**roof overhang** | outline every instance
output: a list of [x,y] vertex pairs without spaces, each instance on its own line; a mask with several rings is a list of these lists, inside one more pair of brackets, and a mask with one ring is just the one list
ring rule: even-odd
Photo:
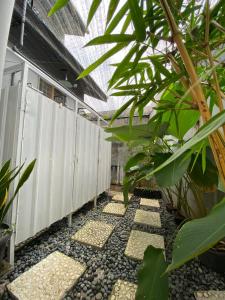
[[[100,88],[90,76],[88,76],[80,80],[75,80],[83,70],[83,68],[67,49],[55,36],[39,18],[28,5],[27,9],[24,39],[24,46],[18,51],[37,66],[49,74],[57,80],[61,80],[65,79],[65,71],[66,69],[68,80],[75,86],[69,90],[83,101],[84,98],[84,94],[86,94],[103,101],[107,101],[107,96]],[[9,44],[19,47],[21,24],[22,8],[23,0],[16,0],[9,37]]]

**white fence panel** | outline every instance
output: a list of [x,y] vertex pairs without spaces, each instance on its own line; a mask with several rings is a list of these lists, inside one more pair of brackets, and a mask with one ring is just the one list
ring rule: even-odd
[[76,154],[75,175],[74,179],[75,181],[74,186],[74,190],[73,209],[76,210],[96,196],[97,188],[97,183],[98,149],[98,143],[99,127],[84,118],[80,116],[77,116],[77,134],[76,138],[77,142]]
[[0,105],[0,146],[1,144],[0,151],[0,162],[2,163],[13,157],[14,147],[14,142],[16,139],[15,133],[18,104],[21,89],[19,85],[15,86],[7,87],[1,90]]
[[22,242],[64,217],[80,208],[86,203],[110,187],[111,143],[105,141],[107,135],[102,128],[80,116],[74,111],[60,105],[31,88],[26,87],[25,106],[21,106],[21,90],[20,86],[2,89],[0,103],[0,159],[2,163],[10,158],[18,165],[24,162],[27,164],[36,158],[37,160],[35,168],[28,181],[19,192],[18,200],[14,205],[12,220],[16,223],[15,244]]
[[16,244],[32,236],[41,230],[70,213],[72,210],[72,199],[73,181],[75,124],[75,116],[74,112],[62,107],[44,96],[28,88],[27,89],[26,102],[27,102],[24,122],[22,147],[21,162],[25,161],[29,162],[35,158],[37,158],[36,166],[29,180],[29,183],[25,184],[19,195],[17,211],[16,234]]

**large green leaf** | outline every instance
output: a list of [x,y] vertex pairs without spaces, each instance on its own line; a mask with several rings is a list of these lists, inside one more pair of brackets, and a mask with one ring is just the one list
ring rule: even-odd
[[168,111],[164,114],[164,118],[162,119],[170,119],[170,125],[168,129],[171,135],[175,136],[179,139],[183,139],[184,135],[194,126],[199,119],[200,114],[198,110],[193,110],[185,108],[185,106],[182,106],[182,110],[178,110],[174,112],[170,116],[171,112],[169,111]]
[[149,246],[145,251],[144,255],[144,259],[140,269],[138,273],[138,288],[136,294],[136,300],[168,300],[169,294],[169,288],[168,275],[164,274],[167,267],[167,263],[165,261],[163,250],[155,248],[153,246]]
[[[207,154],[205,158],[205,168],[203,171],[202,164],[203,155],[201,154],[200,153],[195,161],[195,156],[192,157],[192,162],[190,165],[190,169],[189,174],[192,180],[199,186],[205,188],[212,188],[218,185],[218,171],[216,166],[214,162],[209,156],[209,149],[207,149]],[[194,166],[192,168],[192,166],[193,161],[194,162]]]
[[133,126],[127,125],[115,127],[106,128],[105,131],[117,136],[122,140],[125,142],[140,141],[140,144],[145,142],[144,141],[150,142],[150,138],[160,137],[164,136],[166,132],[168,124],[164,123],[160,124],[158,121],[158,116],[160,115],[156,115],[146,124],[135,125]]
[[69,3],[69,0],[57,0],[54,5],[51,9],[48,14],[49,18],[51,16],[59,10],[65,6]]
[[120,43],[118,44],[103,55],[96,61],[87,68],[79,75],[78,79],[80,79],[86,76],[90,73],[105,61],[110,57],[112,56],[121,50],[128,45],[126,44],[128,43]]
[[102,0],[93,0],[93,1],[90,8],[88,15],[87,22],[87,27],[88,27],[92,20],[98,8],[101,3]]
[[[160,187],[170,187],[175,185],[183,176],[187,170],[189,166],[191,159],[190,157],[184,159],[185,153],[181,156],[168,165],[164,168],[157,172],[155,175],[157,182]],[[167,156],[165,156],[166,160]],[[160,154],[163,155],[163,154],[164,153]]]
[[203,140],[216,130],[222,126],[225,122],[225,111],[222,111],[213,117],[206,123],[199,130],[196,135],[195,135],[172,155],[171,157],[158,167],[148,174],[149,177],[167,166],[184,154],[185,152],[193,147]]
[[129,42],[135,40],[135,35],[125,34],[105,34],[107,35],[100,36],[96,38],[95,38],[88,42],[85,46],[99,45],[103,44],[118,43],[125,42]]
[[135,30],[137,39],[139,41],[144,41],[146,36],[146,32],[144,18],[143,19],[142,9],[139,7],[138,0],[128,0],[129,7],[132,21],[134,25]]
[[126,164],[124,168],[125,171],[127,172],[130,168],[134,166],[139,162],[146,158],[146,154],[142,152],[136,154],[130,158],[129,159]]
[[131,127],[128,125],[121,126],[110,128],[105,129],[106,132],[108,132],[112,133],[117,136],[122,140],[127,142],[135,140],[144,139],[150,139],[154,133],[154,129],[149,126],[146,124],[143,124],[139,125],[135,125]]
[[225,212],[225,198],[220,201],[220,204],[215,205],[209,214],[205,217],[187,222],[179,231],[175,239],[173,250],[172,259],[172,263],[168,266],[167,271],[170,271],[179,267],[188,261],[199,255],[203,253],[215,245],[219,241],[225,237],[225,224],[224,220]]

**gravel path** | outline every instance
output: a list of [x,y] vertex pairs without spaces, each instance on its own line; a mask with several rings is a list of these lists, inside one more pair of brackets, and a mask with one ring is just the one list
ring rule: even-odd
[[[137,281],[136,274],[139,267],[140,263],[128,258],[123,254],[128,240],[131,228],[142,230],[148,232],[161,234],[165,236],[166,254],[170,259],[171,253],[171,247],[176,227],[173,218],[165,209],[164,203],[161,202],[161,208],[142,208],[146,210],[157,211],[161,211],[162,228],[151,228],[147,226],[135,225],[133,221],[136,209],[140,207],[138,197],[133,197],[131,202],[124,217],[118,217],[102,213],[102,209],[107,203],[111,201],[111,197],[103,196],[98,201],[97,209],[93,210],[93,204],[89,203],[79,211],[73,215],[72,227],[67,227],[67,223],[65,219],[54,224],[49,229],[34,240],[30,242],[16,252],[16,258],[15,269],[7,279],[11,281],[37,263],[51,253],[57,250],[87,265],[87,270],[74,287],[67,295],[65,299],[101,300],[102,299],[107,300],[117,279],[125,280],[136,283]],[[194,291],[214,289],[219,290],[225,290],[225,276],[220,275],[207,269],[198,262],[198,260],[194,260],[181,268],[175,271],[170,275],[171,299],[194,299]],[[72,240],[71,237],[76,231],[84,225],[86,220],[95,220],[104,221],[116,225],[114,230],[103,250],[97,250],[90,246],[86,246]],[[11,299],[9,295],[5,295],[3,299],[6,300]]]

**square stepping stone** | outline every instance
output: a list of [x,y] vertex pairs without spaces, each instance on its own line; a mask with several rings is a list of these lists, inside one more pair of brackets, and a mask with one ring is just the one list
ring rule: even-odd
[[104,207],[103,211],[104,213],[113,214],[119,216],[124,216],[126,211],[126,208],[124,204],[120,203],[109,203]]
[[117,191],[110,190],[108,193],[109,196],[112,197],[118,193]]
[[[118,193],[114,195],[112,199],[112,200],[117,201],[124,202],[124,198],[123,193]],[[128,198],[130,199],[132,195],[130,194],[128,194]]]
[[112,232],[115,226],[108,224],[104,222],[90,220],[82,228],[73,235],[72,239],[87,245],[90,245],[101,249],[104,246]]
[[225,291],[220,291],[210,290],[208,291],[199,291],[195,293],[195,296],[196,300],[214,300],[219,299],[224,300],[225,298]]
[[145,211],[137,208],[134,220],[134,222],[138,224],[142,224],[151,226],[160,228],[161,226],[160,214],[157,212]]
[[137,288],[137,285],[126,281],[121,280],[117,280],[113,288],[113,290],[109,299],[110,300],[135,300],[135,296]]
[[160,208],[160,205],[158,200],[151,199],[141,198],[140,205],[142,206],[153,207]]
[[144,256],[144,253],[146,249],[149,245],[151,245],[157,248],[164,249],[164,240],[163,236],[155,234],[152,234],[145,232],[134,230],[132,230],[125,251],[125,255],[131,258],[139,260],[142,260]]
[[11,283],[7,286],[9,291],[13,294],[16,299],[23,300],[58,300],[63,298],[68,290],[72,288],[79,278],[84,272],[86,268],[83,264],[57,251],[51,254],[27,271],[21,275]]

